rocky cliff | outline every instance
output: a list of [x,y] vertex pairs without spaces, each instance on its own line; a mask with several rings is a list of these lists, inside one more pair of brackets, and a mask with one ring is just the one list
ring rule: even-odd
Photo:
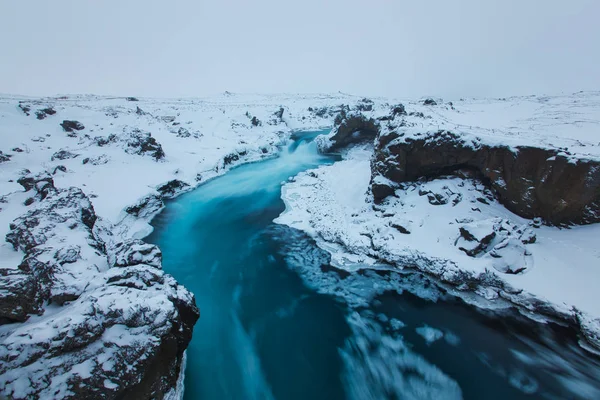
[[157,247],[138,240],[117,241],[111,234],[111,227],[98,218],[87,196],[79,188],[57,189],[49,175],[35,176],[28,175],[19,180],[30,196],[27,200],[29,211],[12,222],[6,240],[24,257],[18,266],[0,269],[0,393],[13,399],[46,398],[84,399],[149,398],[161,399],[175,388],[185,350],[192,336],[193,327],[199,315],[193,295],[161,270],[161,253]]
[[393,111],[390,115],[376,119],[357,113],[346,115],[335,128],[324,148],[333,152],[349,144],[365,140],[374,140],[375,151],[372,163],[371,188],[375,202],[380,202],[386,197],[393,194],[398,185],[424,178],[433,178],[457,172],[475,174],[496,193],[501,203],[516,214],[528,218],[541,217],[549,224],[591,223],[600,221],[600,164],[597,160],[576,157],[560,149],[527,146],[506,146],[490,144],[479,138],[445,130],[418,132],[404,118],[405,113]]

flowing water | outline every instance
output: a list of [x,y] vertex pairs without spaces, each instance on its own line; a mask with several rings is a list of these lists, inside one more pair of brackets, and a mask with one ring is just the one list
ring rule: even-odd
[[422,274],[366,271],[350,275],[336,271],[328,265],[329,258],[304,233],[271,222],[285,209],[280,196],[282,182],[302,171],[335,161],[335,157],[318,154],[312,140],[319,132],[299,134],[277,158],[239,167],[168,203],[164,211],[153,220],[155,232],[146,239],[162,248],[164,269],[194,293],[201,313],[188,351],[184,398],[208,400],[239,399],[417,399],[600,398],[600,360],[578,347],[574,332],[556,325],[533,323],[515,314],[482,312],[449,295]]

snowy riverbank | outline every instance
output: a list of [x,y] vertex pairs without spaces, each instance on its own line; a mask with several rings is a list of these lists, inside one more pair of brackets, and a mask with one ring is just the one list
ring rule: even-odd
[[[350,270],[361,268],[417,268],[450,284],[458,294],[486,307],[518,305],[522,312],[536,319],[557,318],[580,328],[589,343],[600,346],[600,304],[595,286],[600,278],[599,224],[563,228],[543,225],[537,220],[525,219],[507,210],[481,181],[469,177],[445,176],[403,184],[381,204],[375,204],[371,192],[373,156],[373,145],[365,144],[343,151],[344,161],[303,173],[285,185],[282,196],[287,206],[286,212],[276,221],[309,233],[321,247],[331,253],[333,263],[340,268]],[[490,145],[535,146],[546,149],[559,149],[574,160],[597,160],[600,152],[600,135],[596,132],[600,121],[600,98],[597,93],[582,93],[563,97],[535,97],[465,102],[431,105],[408,103],[400,125],[392,128],[383,124],[382,131],[396,129],[405,142],[426,132],[447,129],[465,139]],[[383,121],[376,110],[362,113],[366,118]],[[327,143],[334,133],[320,142]],[[472,292],[480,295],[473,300]]]

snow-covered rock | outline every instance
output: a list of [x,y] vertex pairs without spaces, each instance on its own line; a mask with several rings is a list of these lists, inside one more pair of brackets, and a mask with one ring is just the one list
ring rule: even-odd
[[[515,98],[508,101],[476,101],[428,106],[414,102],[405,102],[404,114],[381,116],[381,106],[363,117],[378,120],[380,129],[373,147],[361,145],[342,150],[343,161],[300,174],[284,186],[282,196],[287,209],[276,221],[307,232],[325,250],[331,253],[333,266],[350,272],[357,268],[380,268],[382,263],[399,269],[417,268],[449,284],[455,294],[476,293],[486,300],[482,304],[511,301],[525,314],[559,319],[578,328],[588,342],[597,346],[600,311],[595,283],[600,279],[598,246],[599,224],[564,228],[542,224],[540,218],[526,219],[505,208],[507,197],[502,195],[502,181],[531,179],[527,174],[561,157],[568,162],[560,174],[549,180],[533,173],[539,188],[557,184],[553,196],[529,198],[517,190],[511,195],[539,210],[563,195],[574,200],[555,214],[534,213],[528,216],[543,215],[548,222],[561,222],[568,213],[577,222],[589,223],[595,220],[595,200],[588,196],[600,183],[594,176],[599,170],[594,167],[600,159],[600,139],[592,128],[600,122],[600,93],[589,93],[555,98]],[[504,156],[486,158],[482,154],[481,170],[461,159],[460,151],[471,154],[484,148],[502,153],[512,162],[521,156],[522,168],[516,164],[496,175],[495,168],[486,169],[485,163],[502,162]],[[413,153],[411,163],[398,156],[398,149],[417,145],[429,154],[431,163]],[[481,128],[492,111],[519,117]],[[331,146],[338,131],[334,129],[318,141]],[[537,149],[557,157],[540,158]],[[553,121],[547,117],[546,112],[561,116]],[[570,188],[571,184],[583,185],[588,189]],[[469,118],[472,126],[459,122]],[[584,164],[590,173],[578,169]],[[459,153],[452,154],[458,144]]]
[[271,157],[295,130],[315,130],[332,125],[334,111],[318,116],[308,108],[340,109],[342,103],[356,103],[361,99],[345,95],[243,96],[228,94],[210,99],[166,100],[77,96],[37,99],[9,96],[0,96],[0,163],[0,236],[9,241],[0,245],[0,398],[159,398],[181,394],[183,356],[198,314],[193,295],[161,270],[161,250],[140,240],[152,230],[148,223],[164,206],[163,200],[183,193],[239,164]]
[[36,398],[73,398],[160,397],[176,385],[183,353],[191,338],[192,330],[198,314],[193,295],[161,271],[161,254],[157,247],[138,240],[129,240],[115,244],[103,240],[94,234],[97,217],[88,197],[78,188],[57,189],[44,176],[24,180],[24,186],[47,194],[44,198],[30,206],[31,210],[13,221],[6,239],[17,250],[25,254],[21,264],[12,268],[1,268],[0,318],[8,323],[0,336],[0,385],[3,394],[15,399]]

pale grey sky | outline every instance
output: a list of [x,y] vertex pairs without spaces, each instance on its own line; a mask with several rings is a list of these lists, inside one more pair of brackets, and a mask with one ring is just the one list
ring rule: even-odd
[[206,95],[228,90],[234,92],[345,92],[363,95],[388,95],[402,97],[433,95],[453,98],[463,96],[505,96],[513,94],[554,93],[600,89],[600,0],[325,0],[183,1],[125,0],[83,1],[79,0],[23,1],[0,0],[0,92],[31,95],[49,95],[61,93],[85,93],[169,97]]

